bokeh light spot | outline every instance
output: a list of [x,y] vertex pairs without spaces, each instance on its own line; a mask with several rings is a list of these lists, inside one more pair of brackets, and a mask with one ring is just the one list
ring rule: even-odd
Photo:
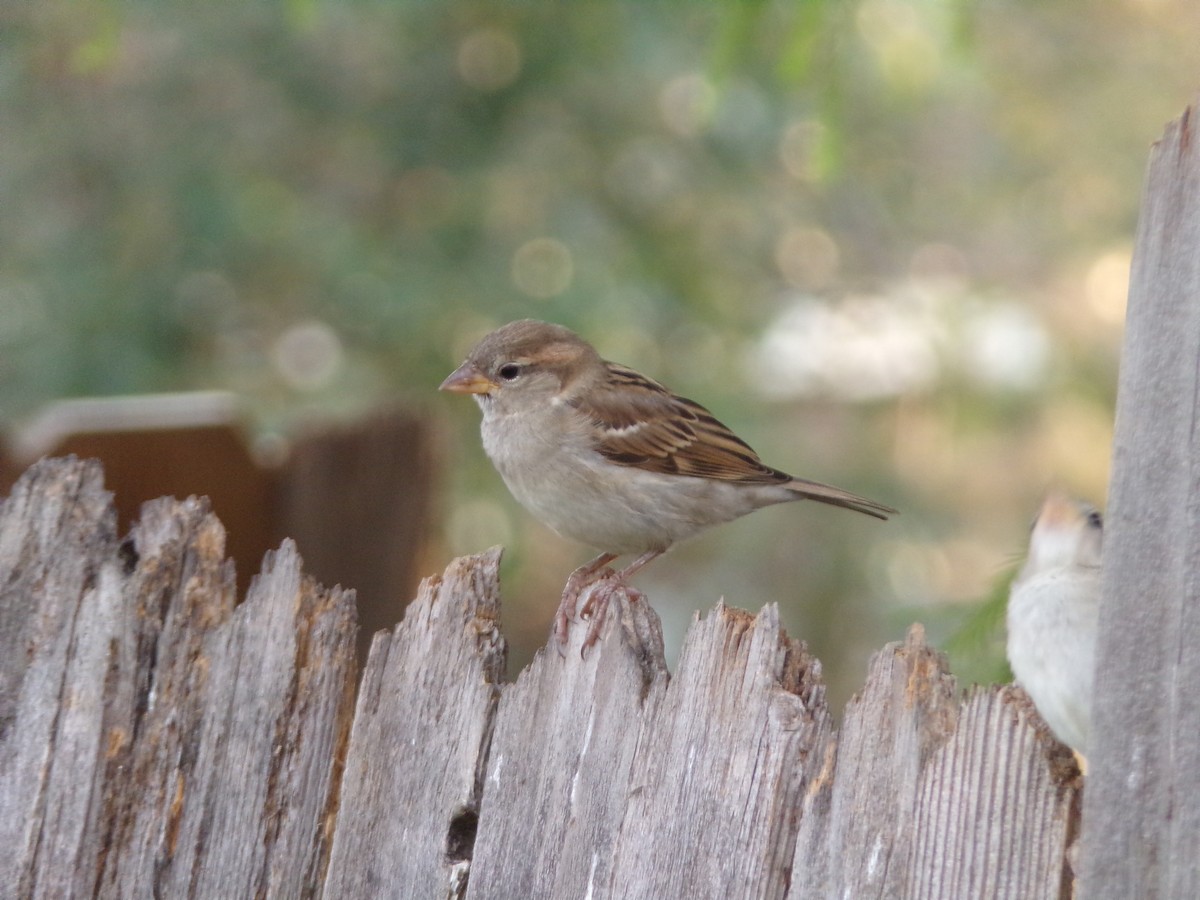
[[569,249],[560,241],[544,237],[530,240],[521,246],[514,255],[512,265],[512,277],[515,284],[521,291],[534,298],[546,299],[559,295],[570,286],[574,272],[573,258]]
[[805,182],[819,181],[826,172],[825,144],[827,139],[827,130],[821,123],[814,120],[801,120],[793,123],[786,128],[780,140],[778,151],[780,160],[786,170],[792,177]]
[[334,330],[326,323],[316,320],[308,320],[294,324],[281,333],[272,345],[271,352],[272,363],[278,373],[288,385],[298,390],[313,391],[326,386],[341,368],[344,357],[342,342]]
[[964,324],[961,344],[965,370],[979,382],[990,387],[1014,390],[1028,390],[1043,384],[1050,357],[1050,341],[1044,327],[1025,307],[1009,302],[988,304],[975,311]]
[[711,120],[716,104],[716,92],[711,83],[703,76],[696,72],[674,78],[665,85],[660,94],[659,107],[666,125],[674,132],[685,137],[694,136],[704,130]]
[[865,400],[908,393],[929,387],[941,372],[936,348],[943,329],[930,308],[915,297],[854,297],[834,306],[805,297],[791,305],[769,329],[747,359],[751,382],[768,396],[832,396],[852,400]]
[[484,28],[468,34],[459,44],[457,56],[458,73],[465,83],[481,91],[492,92],[505,88],[515,81],[521,70],[521,50],[515,39],[508,32],[493,28]]
[[839,249],[833,238],[825,230],[809,227],[796,227],[788,230],[779,238],[775,250],[775,260],[780,271],[788,282],[799,288],[816,289],[827,287],[833,280],[839,267]]
[[875,53],[883,76],[894,86],[908,89],[925,87],[938,77],[941,63],[939,44],[914,4],[900,0],[866,0],[859,7],[856,22],[860,34]]

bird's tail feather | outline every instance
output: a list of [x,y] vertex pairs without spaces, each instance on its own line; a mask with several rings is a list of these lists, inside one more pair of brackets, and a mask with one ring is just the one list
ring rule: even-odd
[[889,515],[897,514],[898,510],[842,489],[822,483],[796,478],[785,486],[799,497],[860,512],[884,520],[888,519]]

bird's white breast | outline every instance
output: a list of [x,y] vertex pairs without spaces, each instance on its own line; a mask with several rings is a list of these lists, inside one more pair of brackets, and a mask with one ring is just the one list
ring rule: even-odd
[[1008,637],[1008,656],[1015,678],[1030,695],[1042,716],[1059,738],[1082,753],[1086,753],[1089,735],[1095,647],[1098,619],[1099,570],[1094,568],[1065,567],[1031,575],[1013,585],[1007,615]]

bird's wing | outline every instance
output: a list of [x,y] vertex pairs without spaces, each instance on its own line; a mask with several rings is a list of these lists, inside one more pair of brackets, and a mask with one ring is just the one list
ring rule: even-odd
[[592,423],[595,449],[612,463],[658,473],[692,476],[748,485],[779,485],[787,488],[797,497],[854,510],[884,520],[896,509],[834,486],[792,476],[764,464],[754,450],[698,403],[674,394],[662,385],[633,370],[615,363],[607,363],[606,380],[569,401]]
[[595,450],[614,463],[659,473],[694,476],[751,484],[787,484],[793,477],[765,465],[754,451],[701,405],[672,393],[662,385],[624,366],[608,363],[605,381],[570,402],[588,417],[594,429]]

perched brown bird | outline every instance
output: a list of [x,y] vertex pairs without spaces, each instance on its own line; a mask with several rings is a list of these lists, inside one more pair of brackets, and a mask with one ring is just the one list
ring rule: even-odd
[[1041,715],[1059,739],[1086,756],[1088,746],[1100,589],[1103,531],[1101,514],[1091,505],[1054,492],[1043,503],[1032,530],[1028,558],[1012,585],[1007,612],[1007,654],[1014,676],[1030,696]]
[[[835,487],[798,478],[764,465],[755,452],[706,409],[629,368],[602,359],[592,346],[563,326],[525,319],[503,326],[480,340],[465,360],[441,385],[442,390],[472,394],[483,412],[481,429],[484,449],[515,498],[538,519],[562,535],[605,551],[569,576],[555,619],[554,632],[563,644],[582,589],[598,581],[581,613],[592,618],[583,648],[595,643],[611,596],[628,578],[677,542],[704,530],[772,504],[809,499],[886,519],[892,508]],[[615,572],[607,566],[621,554],[639,554],[627,567]]]

